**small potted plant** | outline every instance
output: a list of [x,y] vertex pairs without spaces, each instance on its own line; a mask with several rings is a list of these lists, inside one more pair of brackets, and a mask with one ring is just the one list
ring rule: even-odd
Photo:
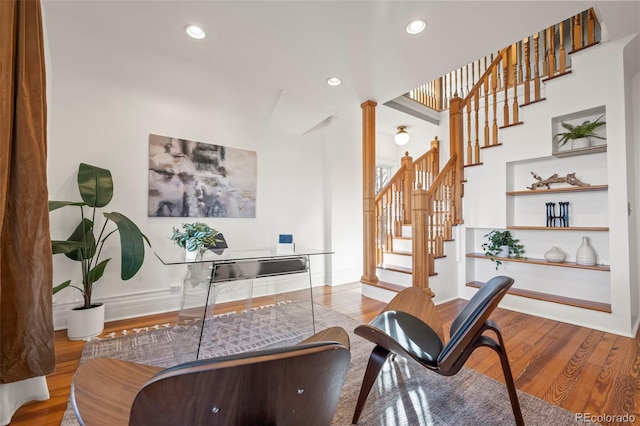
[[567,142],[572,141],[571,149],[584,148],[589,146],[588,138],[595,138],[604,140],[607,139],[593,132],[598,128],[605,125],[606,121],[600,121],[604,116],[604,114],[592,123],[589,119],[585,121],[581,124],[577,125],[568,124],[570,123],[561,122],[561,126],[568,131],[556,134],[554,138],[558,139],[558,147],[564,146]]
[[224,241],[222,234],[218,231],[201,222],[190,223],[182,224],[183,231],[177,228],[173,227],[173,234],[170,238],[180,247],[185,248],[185,260],[195,260],[198,253],[202,249],[219,247]]
[[494,230],[484,236],[489,240],[481,245],[486,255],[490,257],[496,264],[496,270],[501,263],[500,258],[510,257],[519,258],[523,258],[524,250],[524,245],[519,244],[519,240],[513,238],[510,231],[506,230],[504,231]]

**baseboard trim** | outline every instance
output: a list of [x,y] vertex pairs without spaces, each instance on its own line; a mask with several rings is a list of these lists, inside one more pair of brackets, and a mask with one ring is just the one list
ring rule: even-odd
[[[92,300],[94,303],[105,303],[105,322],[113,321],[178,310],[181,294],[177,289],[173,288],[171,289],[157,290],[126,295],[121,295]],[[54,330],[62,330],[67,328],[67,323],[68,311],[82,304],[82,302],[73,301],[75,302],[55,303],[53,307]]]
[[[132,294],[107,297],[93,300],[94,303],[105,303],[105,322],[108,322],[174,311],[179,310],[182,292],[180,285],[166,289],[149,291]],[[271,294],[300,290],[309,288],[309,277],[296,274],[286,276],[262,278],[254,281],[253,298]],[[67,328],[68,311],[82,304],[82,302],[74,301],[73,302],[55,303],[53,307],[54,330],[63,330]],[[232,281],[230,286],[218,295],[218,303],[244,299],[247,297],[247,290],[242,281]],[[313,281],[312,287],[317,287],[325,285],[318,278]]]

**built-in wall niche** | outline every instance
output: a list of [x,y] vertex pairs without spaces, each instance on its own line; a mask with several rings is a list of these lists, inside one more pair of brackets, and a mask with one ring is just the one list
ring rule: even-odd
[[[559,202],[569,202],[569,227],[574,228],[605,228],[609,227],[607,179],[607,165],[606,152],[579,157],[571,156],[561,158],[547,157],[507,163],[506,168],[507,180],[507,227],[546,227],[546,203],[554,203],[559,211]],[[575,178],[591,186],[581,187],[563,183],[550,184],[550,189],[544,187],[533,190],[528,189],[538,181],[533,174],[544,180],[554,176],[565,177],[569,174],[575,174]]]
[[570,132],[570,130],[562,126],[562,123],[572,126],[580,126],[585,124],[585,122],[594,123],[597,121],[606,123],[606,107],[600,106],[571,113],[552,118],[551,122],[552,128],[552,154],[557,157],[562,157],[580,155],[606,151],[607,146],[606,135],[606,124],[593,129],[593,133],[598,136],[578,139],[570,139],[562,145],[560,145],[561,138],[558,134]]

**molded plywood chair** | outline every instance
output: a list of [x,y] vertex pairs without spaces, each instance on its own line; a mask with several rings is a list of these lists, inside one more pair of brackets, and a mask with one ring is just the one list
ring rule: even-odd
[[[441,322],[431,298],[423,291],[417,288],[407,288],[394,297],[384,310],[367,325],[358,326],[354,332],[376,344],[370,356],[352,422],[357,423],[371,388],[387,358],[392,354],[396,354],[413,359],[426,368],[444,376],[455,375],[462,367],[474,350],[479,347],[489,347],[498,353],[501,363],[509,396],[515,419],[518,425],[524,424],[511,371],[499,326],[488,318],[514,282],[512,278],[502,276],[498,276],[485,283],[480,289],[468,302],[451,324],[450,339],[445,345]],[[497,335],[497,340],[483,334],[489,329]]]
[[85,425],[255,425],[329,425],[335,413],[350,362],[349,339],[343,328],[335,327],[325,330],[293,346],[196,361],[165,369],[113,359],[99,358],[89,360],[78,368],[72,383],[72,401],[77,418]]

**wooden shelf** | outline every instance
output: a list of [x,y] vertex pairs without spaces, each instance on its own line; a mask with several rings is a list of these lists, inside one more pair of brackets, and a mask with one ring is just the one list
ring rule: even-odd
[[[507,294],[555,303],[587,309],[608,313],[611,313],[611,305],[606,303],[592,301],[573,298],[528,290],[515,288],[513,287],[509,289]],[[479,288],[485,283],[476,281],[466,283],[466,287]]]
[[[552,266],[571,268],[584,269],[607,272],[611,271],[609,265],[596,265],[592,266],[586,265],[580,265],[573,262],[549,262],[544,259],[530,258],[514,258],[494,257],[497,259],[504,262],[514,262]],[[482,253],[468,253],[465,257],[474,258],[483,258],[488,260],[495,259]]]
[[551,154],[555,157],[559,157],[559,158],[571,156],[583,155],[603,152],[607,152],[607,144],[598,145],[584,148],[567,150],[563,151],[555,151]]
[[507,229],[514,230],[539,230],[562,231],[609,231],[609,227],[556,227],[534,226],[507,226]]
[[579,192],[588,191],[597,191],[608,190],[608,185],[591,185],[593,186],[581,187],[570,187],[558,188],[535,190],[511,191],[506,192],[506,195],[537,195],[553,193]]

